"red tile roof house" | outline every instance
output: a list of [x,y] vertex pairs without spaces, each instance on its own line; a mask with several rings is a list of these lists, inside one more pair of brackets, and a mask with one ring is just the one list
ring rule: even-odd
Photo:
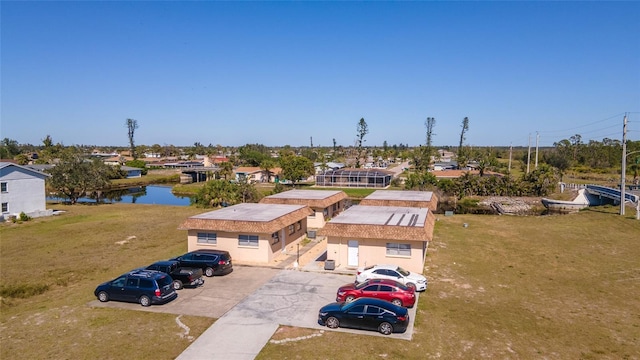
[[306,236],[307,226],[307,216],[311,214],[311,209],[305,205],[261,204],[251,203],[244,203],[189,217],[178,228],[188,232],[188,251],[193,251],[199,249],[216,249],[229,251],[234,262],[238,263],[265,264],[272,262],[277,255],[286,251],[286,247],[299,241]]
[[259,202],[266,204],[282,204],[307,205],[312,209],[313,213],[307,217],[308,228],[315,229],[323,228],[327,220],[336,216],[345,209],[345,205],[348,197],[344,191],[338,190],[290,190],[265,197]]
[[325,227],[318,231],[319,235],[327,237],[327,260],[334,260],[335,267],[354,268],[377,264],[394,264],[418,273],[423,273],[424,265],[428,244],[433,238],[433,233],[435,222],[435,216],[428,208],[410,207],[357,205],[348,209],[326,223]]
[[432,211],[436,211],[438,204],[438,198],[433,192],[429,191],[397,190],[377,190],[372,193],[360,201],[359,205],[389,206],[412,207],[422,207],[427,208]]

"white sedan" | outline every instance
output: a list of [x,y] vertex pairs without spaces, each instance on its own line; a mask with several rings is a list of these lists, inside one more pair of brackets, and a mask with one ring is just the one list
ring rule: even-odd
[[389,279],[398,281],[410,287],[414,287],[416,291],[425,291],[427,287],[427,280],[423,275],[408,271],[396,265],[374,265],[368,267],[358,268],[356,279],[356,284],[363,282],[370,279]]

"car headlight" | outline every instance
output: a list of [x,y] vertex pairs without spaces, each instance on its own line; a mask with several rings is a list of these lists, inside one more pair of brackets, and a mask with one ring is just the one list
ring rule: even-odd
[[329,313],[327,312],[320,312],[319,315],[320,316],[324,317],[325,316]]

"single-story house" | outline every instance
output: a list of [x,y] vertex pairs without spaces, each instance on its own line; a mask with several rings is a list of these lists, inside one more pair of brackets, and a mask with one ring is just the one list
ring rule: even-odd
[[323,163],[321,162],[315,162],[314,165],[316,175],[324,172],[328,170],[335,170],[340,169],[345,167],[344,163],[330,162]]
[[124,171],[127,173],[126,178],[138,178],[142,177],[142,170],[143,169],[134,167],[126,166],[122,166],[121,165],[120,170]]
[[345,209],[346,203],[348,197],[344,191],[326,190],[291,190],[264,197],[259,203],[270,204],[282,204],[305,205],[309,206],[314,212],[307,217],[307,226],[312,229],[322,228],[327,220],[336,216]]
[[245,179],[250,183],[275,182],[279,179],[279,175],[282,170],[281,168],[273,168],[269,170],[269,178],[267,178],[266,173],[262,168],[258,167],[239,167],[234,169],[235,179],[239,181]]
[[355,268],[378,264],[394,264],[418,273],[422,273],[428,244],[432,240],[435,221],[433,213],[428,208],[357,205],[349,208],[327,223],[323,229],[319,230],[319,234],[327,237],[327,260],[333,260],[336,267]]
[[31,217],[47,216],[54,212],[46,209],[46,204],[45,181],[50,175],[28,167],[6,162],[0,162],[0,193],[1,213],[0,218],[4,220],[11,216],[18,216],[22,212]]
[[325,171],[324,173],[316,175],[316,185],[326,187],[334,186],[339,187],[352,187],[375,188],[384,188],[390,185],[390,183],[393,177],[393,172],[377,169],[364,169],[344,168],[342,169]]
[[427,208],[432,211],[436,211],[438,204],[437,196],[433,192],[429,191],[397,190],[377,190],[360,201],[359,205],[384,206],[411,207],[422,207]]
[[188,251],[193,251],[199,249],[216,249],[229,251],[234,261],[250,263],[269,263],[279,254],[286,251],[287,246],[304,238],[307,230],[307,216],[311,214],[311,209],[305,205],[294,205],[243,203],[190,217],[183,222],[178,229],[188,231]]

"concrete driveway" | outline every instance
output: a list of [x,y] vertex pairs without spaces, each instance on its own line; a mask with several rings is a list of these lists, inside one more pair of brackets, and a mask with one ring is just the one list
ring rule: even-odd
[[[320,273],[289,270],[281,270],[273,278],[242,301],[217,321],[176,359],[182,360],[215,359],[254,359],[280,325],[285,325],[323,330],[331,330],[317,324],[317,312],[322,306],[335,301],[336,291],[339,286],[353,281],[353,276],[327,273]],[[393,334],[386,337],[411,340],[416,309],[415,307],[410,310],[411,324],[404,334]],[[385,336],[373,331],[366,331],[340,328],[332,331],[348,332],[376,336]]]

